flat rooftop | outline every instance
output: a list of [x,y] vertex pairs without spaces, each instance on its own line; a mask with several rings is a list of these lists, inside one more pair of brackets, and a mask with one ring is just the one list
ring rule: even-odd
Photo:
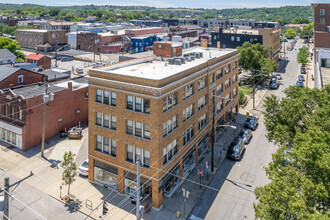
[[179,65],[169,64],[168,62],[162,61],[159,57],[151,56],[124,62],[118,63],[108,66],[97,68],[92,70],[125,76],[136,77],[145,79],[156,80],[161,80],[200,65],[210,60],[226,55],[238,50],[234,49],[226,49],[206,48],[194,48],[183,51],[183,54],[188,53],[199,52],[203,53],[203,57],[198,59],[198,58],[190,62],[185,62],[187,63]]

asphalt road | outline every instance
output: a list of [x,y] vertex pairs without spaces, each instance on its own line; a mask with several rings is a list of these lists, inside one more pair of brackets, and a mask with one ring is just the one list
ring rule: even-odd
[[[255,219],[253,203],[257,202],[253,191],[256,187],[264,185],[269,182],[265,172],[265,168],[272,159],[272,153],[276,152],[278,147],[268,141],[266,137],[266,130],[263,122],[264,118],[260,111],[264,110],[261,104],[252,114],[259,116],[259,125],[256,131],[253,132],[253,137],[250,143],[246,147],[246,151],[241,161],[235,162],[226,159],[221,166],[216,175],[211,182],[209,186],[220,190],[218,191],[209,188],[205,190],[200,200],[194,208],[191,214],[197,217],[204,219],[220,220],[227,219]],[[283,79],[280,82],[280,87],[276,90],[269,90],[265,96],[273,94],[281,98],[285,97],[283,90],[291,85],[295,85],[297,78],[300,73],[300,64],[297,63],[296,58],[299,49],[287,52],[288,61],[281,69]],[[300,39],[295,48],[303,47],[302,41]]]
[[[43,219],[55,220],[59,219],[64,220],[78,220],[85,219],[85,215],[72,209],[65,205],[61,202],[38,190],[32,186],[28,184],[23,182],[16,187],[12,187],[10,190],[12,197],[9,198],[9,215],[10,219],[15,220]],[[6,174],[0,170],[0,187],[3,187],[4,183],[4,178],[9,176],[10,180],[10,185],[14,183],[19,180],[13,176]]]

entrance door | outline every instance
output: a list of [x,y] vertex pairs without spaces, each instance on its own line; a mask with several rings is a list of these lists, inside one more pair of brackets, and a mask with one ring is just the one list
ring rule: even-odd
[[326,62],[327,64],[326,60],[327,59],[321,59],[321,67],[326,67]]

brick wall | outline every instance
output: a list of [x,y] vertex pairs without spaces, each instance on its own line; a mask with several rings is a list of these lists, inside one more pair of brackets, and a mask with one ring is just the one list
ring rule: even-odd
[[176,52],[174,55],[172,44],[170,43],[158,42],[154,42],[153,46],[154,50],[154,54],[157,56],[161,56],[165,58],[168,58],[176,56],[181,56],[182,54],[182,46],[174,47],[176,48]]
[[[83,122],[87,121],[88,117],[88,106],[87,108],[88,101],[85,97],[86,92],[88,91],[88,87],[87,87],[72,91],[71,88],[61,90],[55,93],[55,99],[47,105],[46,110],[46,133],[45,138],[46,140],[56,135],[65,128],[69,129],[73,126],[77,126],[79,122]],[[33,108],[29,110],[26,116],[26,124],[23,129],[23,150],[26,150],[40,143],[41,143],[42,124],[43,114],[43,106],[42,95],[41,95],[28,99],[26,107],[28,109]],[[76,109],[80,109],[80,113],[76,113]]]
[[326,48],[330,48],[330,33],[324,32],[314,32],[314,41],[316,49],[317,47]]
[[[42,74],[34,73],[34,72],[22,69],[19,69],[17,72],[5,79],[0,82],[0,89],[8,88],[13,87],[20,85],[24,85],[33,84],[38,82],[42,82],[44,77]],[[19,75],[23,75],[23,82],[22,84],[18,84],[18,77]]]
[[35,45],[45,44],[47,41],[47,32],[43,32],[27,31],[23,31],[17,30],[15,33],[15,37],[16,41],[18,41],[21,47],[31,48],[35,48],[37,46]]
[[153,34],[162,33],[164,32],[163,28],[151,28],[149,29],[139,29],[125,30],[125,35],[129,37],[133,37],[141,35]]
[[[47,56],[42,57],[40,60],[37,60],[37,64],[38,68],[40,66],[45,69],[50,69],[51,67],[51,58]],[[34,60],[30,59],[26,59],[26,62],[30,63],[34,63]]]
[[[330,26],[330,4],[312,4],[312,8],[314,9],[314,30],[317,31],[321,31],[326,32],[327,30],[327,26]],[[321,15],[321,9],[324,9],[325,13],[324,15]],[[321,18],[324,18],[325,21],[323,25],[321,22]]]
[[58,44],[64,44],[68,42],[67,36],[64,34],[67,32],[63,31],[48,31],[47,34],[47,42],[51,44],[51,45]]

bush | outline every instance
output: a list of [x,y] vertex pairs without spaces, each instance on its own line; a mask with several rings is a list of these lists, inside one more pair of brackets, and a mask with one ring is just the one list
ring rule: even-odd
[[239,93],[239,104],[242,105],[243,104],[245,99],[245,95],[244,95],[243,91],[240,90]]

